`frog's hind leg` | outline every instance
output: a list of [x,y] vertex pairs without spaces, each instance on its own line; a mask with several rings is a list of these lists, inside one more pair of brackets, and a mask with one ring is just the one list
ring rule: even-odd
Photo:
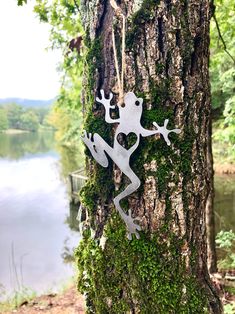
[[82,139],[89,149],[92,155],[98,163],[104,167],[108,167],[108,160],[107,155],[109,155],[112,159],[118,166],[123,173],[129,178],[131,182],[126,188],[126,189],[114,198],[114,203],[116,208],[120,214],[125,223],[127,227],[128,233],[128,239],[132,240],[131,239],[133,233],[139,239],[139,235],[137,231],[141,231],[141,227],[137,224],[133,221],[139,219],[137,218],[133,219],[131,216],[131,211],[130,209],[127,215],[123,210],[120,205],[120,201],[127,196],[131,194],[139,188],[140,184],[140,180],[132,170],[129,165],[130,151],[123,149],[120,145],[119,149],[121,149],[122,155],[117,154],[117,150],[108,145],[100,135],[95,133],[92,140],[91,134],[83,133]]
[[112,148],[96,133],[94,134],[93,139],[91,133],[88,134],[85,130],[84,133],[81,137],[81,138],[90,151],[95,160],[102,166],[104,167],[108,167],[108,159],[105,153],[105,147],[104,149],[105,143],[111,150]]
[[129,166],[129,169],[125,169],[125,173],[131,181],[131,184],[128,185],[125,190],[118,195],[114,198],[114,202],[115,206],[120,214],[125,223],[127,227],[128,233],[128,239],[131,240],[132,238],[132,234],[135,234],[136,238],[139,238],[139,234],[138,234],[137,230],[140,231],[141,227],[133,221],[139,219],[137,218],[133,219],[131,216],[131,211],[130,209],[127,215],[123,210],[120,205],[120,201],[127,196],[131,194],[138,189],[140,185],[140,181],[138,177],[135,174]]

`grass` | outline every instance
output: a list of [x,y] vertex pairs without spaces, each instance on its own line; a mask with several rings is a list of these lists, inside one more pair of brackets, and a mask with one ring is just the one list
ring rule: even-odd
[[36,297],[36,292],[28,288],[23,288],[19,291],[16,291],[9,297],[5,300],[1,302],[0,303],[0,313],[11,311],[17,308],[25,302],[29,302],[30,301]]
[[[14,291],[14,293],[10,296],[0,303],[0,313],[8,312],[11,311],[15,310],[21,306],[22,304],[27,303],[33,300],[37,297],[39,296],[36,292],[29,288],[23,287],[18,291]],[[62,295],[66,293],[71,287],[75,285],[75,277],[71,277],[63,283],[61,285],[59,288],[57,295]],[[2,296],[4,296],[5,292],[3,287],[0,284],[0,291]],[[49,289],[48,291],[42,294],[43,295],[48,295],[53,293]]]

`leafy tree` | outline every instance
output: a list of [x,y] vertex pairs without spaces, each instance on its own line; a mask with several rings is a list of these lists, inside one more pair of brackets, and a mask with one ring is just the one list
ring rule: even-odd
[[[81,21],[78,17],[79,11],[79,1],[71,0],[64,1],[58,0],[51,1],[45,0],[36,0],[36,4],[34,9],[38,16],[41,22],[48,23],[51,27],[51,33],[50,37],[51,41],[51,48],[54,49],[60,48],[63,52],[63,58],[58,68],[61,74],[61,89],[58,97],[54,105],[54,107],[48,121],[48,116],[45,121],[46,124],[50,119],[52,123],[58,130],[57,137],[64,142],[67,140],[76,142],[77,136],[77,131],[80,124],[82,78],[83,68],[82,30]],[[67,121],[64,126],[56,121],[60,115],[63,122]],[[22,5],[24,1],[26,4],[28,0],[19,0],[17,4]],[[66,120],[70,116],[70,121]]]
[[21,6],[26,3],[27,3],[27,0],[17,0],[18,5]]
[[218,265],[220,269],[224,269],[226,270],[235,268],[235,234],[232,230],[228,231],[224,231],[222,230],[217,234],[216,239],[216,243],[218,246],[223,252],[223,258],[218,261]]
[[37,131],[39,127],[39,119],[35,112],[31,111],[26,111],[21,115],[20,122],[20,128],[24,130],[33,131]]
[[30,110],[34,111],[37,116],[38,116],[39,122],[40,125],[44,125],[45,124],[45,120],[48,113],[50,109],[50,108],[41,107],[43,108],[38,107],[40,108],[31,108]]
[[26,108],[17,104],[13,103],[9,103],[11,104],[3,104],[2,109],[7,116],[8,123],[8,127],[15,129],[19,129],[35,131],[38,130],[39,125],[45,124],[44,123],[45,118],[48,113],[49,109],[47,108]]
[[[215,13],[216,21],[212,18],[211,24],[211,28],[210,35],[211,39],[210,48],[211,53],[210,66],[210,72],[212,91],[212,104],[214,109],[219,109],[222,113],[226,105],[226,102],[234,95],[235,89],[235,13],[235,5],[234,1],[226,0],[214,0],[215,8]],[[218,33],[218,26],[222,37],[222,41]],[[226,51],[225,51],[224,42],[226,45]],[[228,51],[229,54],[225,52]]]
[[0,130],[4,130],[8,129],[9,124],[8,123],[8,119],[6,111],[2,108],[0,108]]
[[[38,15],[40,20],[51,25],[51,48],[54,49],[60,48],[63,52],[63,59],[58,69],[61,73],[61,89],[58,97],[54,105],[52,112],[47,119],[58,130],[57,134],[57,138],[65,143],[66,141],[75,142],[78,136],[78,130],[81,120],[81,91],[82,85],[83,61],[82,44],[82,31],[81,22],[78,16],[78,3],[73,0],[66,1],[56,0],[52,2],[45,0],[43,1],[37,0],[37,4],[35,7],[35,11]],[[61,122],[59,122],[59,118],[61,118]]]
[[23,108],[19,105],[14,103],[12,103],[4,105],[5,111],[6,109],[9,124],[9,128],[18,129],[20,128],[20,122],[21,116],[23,112]]
[[223,161],[234,163],[235,155],[235,95],[235,41],[235,5],[234,1],[226,0],[215,0],[215,19],[212,19],[211,26],[211,58],[210,71],[212,91],[212,105],[214,109],[214,114],[217,119],[219,119],[215,125],[214,140],[214,150],[216,161],[221,163]]
[[71,143],[71,142],[74,144],[76,140],[78,143],[81,126],[81,114],[82,113],[77,110],[72,110],[71,108],[67,107],[62,108],[62,106],[54,106],[47,117],[46,118],[46,124],[53,126],[57,131],[56,132],[56,137],[57,141],[64,143],[62,144]]

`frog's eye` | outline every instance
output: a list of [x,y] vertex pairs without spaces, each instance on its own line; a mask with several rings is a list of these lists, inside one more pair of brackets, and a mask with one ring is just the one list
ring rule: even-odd
[[140,103],[137,99],[137,101],[135,101],[135,105],[138,106],[140,105]]

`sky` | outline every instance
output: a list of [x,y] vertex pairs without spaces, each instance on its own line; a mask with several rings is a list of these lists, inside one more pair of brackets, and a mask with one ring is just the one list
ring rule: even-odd
[[49,26],[40,22],[33,11],[33,5],[36,0],[30,0],[28,4],[22,7],[18,7],[15,0],[0,0],[0,98],[12,97],[34,99],[52,99],[58,94],[59,88],[59,75],[56,70],[57,65],[60,59],[60,55],[59,51],[45,51],[49,44]]

